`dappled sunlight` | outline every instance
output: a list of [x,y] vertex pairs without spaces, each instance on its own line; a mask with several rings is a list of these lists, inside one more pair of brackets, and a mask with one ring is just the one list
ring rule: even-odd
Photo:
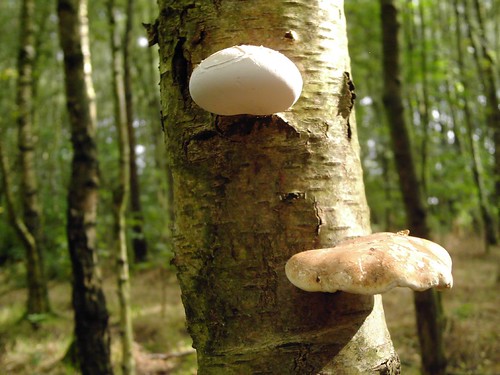
[[[138,374],[193,374],[196,368],[196,355],[191,346],[192,341],[186,330],[184,312],[180,297],[180,291],[173,272],[155,267],[132,274],[132,304],[135,340],[133,351],[136,362]],[[73,335],[73,316],[69,283],[61,282],[51,282],[49,288],[53,308],[55,315],[47,318],[40,323],[38,330],[33,330],[26,320],[20,321],[23,313],[26,295],[26,289],[18,289],[5,292],[0,297],[0,368],[8,374],[30,375],[41,373],[56,375],[73,373],[61,361],[67,350]],[[104,284],[108,306],[111,314],[112,356],[114,367],[119,368],[121,353],[117,319],[116,283],[114,277],[105,277]],[[0,268],[0,277],[4,276],[5,270]]]
[[[500,368],[494,357],[500,352],[498,330],[500,323],[498,312],[499,301],[497,279],[499,264],[498,248],[491,249],[491,255],[484,255],[481,240],[474,236],[460,237],[447,234],[442,243],[449,251],[453,259],[454,288],[442,293],[447,322],[445,336],[446,348],[451,373],[500,373]],[[173,271],[152,267],[132,274],[132,304],[135,336],[134,353],[138,368],[138,374],[195,374],[196,358],[185,324],[184,310],[180,298],[180,291]],[[9,373],[24,375],[37,373],[56,374],[69,374],[69,370],[60,363],[71,340],[73,327],[69,284],[51,282],[50,287],[51,299],[56,316],[41,323],[39,330],[33,331],[27,321],[19,322],[24,308],[25,289],[18,289],[3,293],[0,297],[0,367]],[[396,349],[401,359],[404,375],[419,375],[420,356],[413,305],[413,293],[408,289],[396,288],[382,295],[387,323]],[[116,286],[113,277],[106,277],[104,284],[111,313],[113,363],[118,366],[121,358],[116,320],[117,302],[114,297]],[[0,277],[5,273],[2,269]]]

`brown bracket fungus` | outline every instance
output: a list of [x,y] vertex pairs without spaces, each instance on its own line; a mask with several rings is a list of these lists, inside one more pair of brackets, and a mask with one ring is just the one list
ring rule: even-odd
[[194,70],[190,78],[189,87],[190,94],[195,103],[207,111],[221,115],[237,115],[241,114],[260,115],[268,115],[287,110],[299,99],[303,83],[301,75],[295,64],[280,52],[262,46],[242,45],[224,49],[211,55],[200,63]]
[[396,233],[379,233],[347,239],[332,248],[305,251],[294,255],[290,258],[285,267],[286,274],[291,283],[302,290],[309,291],[331,292],[342,291],[358,294],[371,295],[383,293],[395,287],[408,287],[417,291],[421,291],[434,287],[438,289],[447,289],[452,287],[453,281],[451,272],[452,262],[448,252],[439,245],[428,240],[407,235],[408,231]]

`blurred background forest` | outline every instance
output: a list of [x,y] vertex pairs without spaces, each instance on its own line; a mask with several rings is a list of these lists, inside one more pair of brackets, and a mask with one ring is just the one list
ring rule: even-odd
[[[455,289],[443,295],[447,322],[445,336],[450,374],[500,374],[498,316],[500,181],[500,88],[498,54],[500,50],[500,0],[401,0],[396,2],[399,10],[403,98],[416,163],[434,240],[448,248],[454,260]],[[0,5],[0,136],[4,167],[0,174],[10,182],[0,187],[0,374],[70,373],[70,369],[60,362],[71,343],[73,324],[70,282],[71,268],[66,231],[67,199],[72,153],[71,138],[64,86],[63,54],[60,46],[56,0],[37,1],[34,16],[34,47],[32,120],[34,167],[40,211],[41,245],[51,309],[33,313],[27,306],[26,250],[14,228],[12,210],[22,217],[22,164],[20,155],[27,145],[20,144],[16,95],[19,75],[18,64],[21,27],[21,0],[1,0]],[[170,373],[187,374],[195,372],[195,360],[184,324],[183,310],[171,260],[173,256],[170,244],[172,223],[170,181],[160,120],[158,55],[156,46],[148,47],[148,36],[142,23],[153,24],[158,10],[155,0],[115,0],[116,30],[125,42],[125,77],[129,77],[127,97],[131,159],[131,201],[127,214],[127,233],[131,275],[131,306],[134,336],[134,352],[139,373]],[[405,228],[405,215],[383,103],[382,42],[379,1],[362,0],[345,2],[353,80],[356,87],[356,116],[373,231],[397,231]],[[113,61],[110,37],[110,19],[105,0],[89,2],[90,46],[97,107],[97,139],[100,176],[97,243],[111,323],[113,363],[119,368],[119,306],[115,276],[114,195],[120,176],[118,162],[120,155],[113,94]],[[393,291],[384,296],[387,320],[405,374],[418,373],[419,357],[411,295],[405,291]],[[7,186],[15,203],[9,208]]]

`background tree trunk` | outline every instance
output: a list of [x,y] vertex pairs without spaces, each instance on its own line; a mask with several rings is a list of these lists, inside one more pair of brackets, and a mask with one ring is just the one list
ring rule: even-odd
[[95,138],[96,128],[96,119],[95,96],[92,85],[86,0],[58,0],[59,32],[62,49],[64,53],[65,85],[71,130],[71,139],[73,147],[73,155],[68,200],[68,217],[67,228],[68,242],[73,274],[73,305],[75,313],[75,329],[78,351],[81,361],[81,370],[84,375],[113,374],[110,358],[110,340],[105,296],[102,289],[96,244],[96,214],[99,182],[97,154]]
[[130,281],[127,248],[126,225],[126,211],[130,188],[130,160],[128,136],[127,122],[125,106],[125,94],[123,76],[123,66],[121,56],[120,40],[114,14],[115,0],[108,0],[107,6],[110,29],[110,35],[112,55],[112,77],[116,127],[118,136],[119,160],[117,185],[114,192],[114,211],[117,271],[118,281],[118,298],[120,306],[120,332],[122,348],[122,369],[123,375],[135,375],[135,365],[132,351],[133,345],[133,334],[130,301]]
[[[427,222],[427,212],[422,196],[412,153],[412,148],[407,128],[405,123],[401,89],[401,79],[399,61],[399,51],[397,10],[392,0],[380,0],[381,12],[383,55],[384,90],[384,102],[388,118],[396,165],[407,218],[408,227],[413,235],[425,238],[430,238],[430,232]],[[444,318],[439,294],[433,288],[423,292],[414,292],[414,299],[416,311],[417,327],[421,350],[423,373],[433,375],[445,374],[446,362],[443,344],[443,338]]]
[[425,17],[424,2],[418,2],[418,12],[420,20],[419,26],[420,38],[424,45],[420,47],[420,73],[422,78],[421,81],[421,101],[418,108],[420,120],[420,124],[423,130],[421,147],[420,152],[420,159],[421,163],[420,168],[420,183],[423,196],[427,196],[428,177],[429,167],[428,157],[429,153],[430,123],[430,101],[429,94],[428,71],[428,58],[426,44],[433,42],[426,35],[426,30],[428,30],[429,26]]
[[144,220],[140,196],[140,189],[136,150],[136,139],[134,127],[133,93],[131,71],[131,50],[133,41],[131,37],[132,33],[134,9],[134,0],[127,0],[126,23],[123,48],[124,54],[124,76],[126,111],[127,126],[128,132],[130,175],[130,208],[132,215],[132,230],[133,234],[132,241],[132,245],[136,262],[142,262],[146,260],[148,252],[146,239],[143,231]]
[[[495,223],[490,211],[490,202],[484,180],[484,173],[482,165],[477,142],[474,138],[476,128],[474,125],[474,120],[470,105],[468,100],[463,100],[464,121],[466,129],[466,142],[470,151],[471,160],[470,163],[473,179],[477,194],[483,227],[485,248],[488,253],[489,246],[497,242]],[[465,78],[467,76],[464,59],[465,48],[462,44],[461,18],[460,13],[460,6],[457,0],[454,0],[454,8],[456,20],[456,49],[457,53],[456,58],[459,73],[458,78],[464,89],[463,92],[470,92],[469,81]],[[484,90],[489,91],[487,90],[488,84],[483,81],[494,77],[484,78],[482,69],[480,68],[481,62],[476,61],[479,75],[482,78]],[[487,107],[486,121],[490,126],[495,127],[491,125],[494,120],[490,116],[495,116],[492,108]],[[472,25],[468,21],[468,17],[464,17],[469,33],[470,38]],[[491,103],[491,96],[487,94],[488,103]],[[474,48],[475,57],[478,61],[477,52]],[[467,8],[463,6],[463,11],[467,13]],[[500,124],[500,120],[496,126],[497,128]],[[473,42],[471,37],[471,43]]]
[[30,233],[33,239],[32,245],[25,246],[29,243],[24,241],[26,252],[26,270],[28,290],[27,314],[35,314],[46,313],[50,311],[47,287],[44,271],[40,237],[40,206],[38,196],[38,187],[35,170],[35,138],[33,132],[33,73],[35,57],[34,34],[34,24],[35,4],[34,0],[23,0],[21,4],[20,25],[21,25],[18,61],[18,78],[16,102],[17,106],[18,144],[20,154],[21,186],[23,218],[26,228]]
[[[483,18],[483,11],[481,3],[477,0],[473,0],[477,23],[477,44],[471,37],[471,42],[474,46],[474,55],[479,76],[482,82],[483,90],[487,99],[486,118],[486,122],[488,127],[492,133],[492,137],[494,148],[494,161],[493,165],[494,187],[494,193],[492,198],[493,204],[485,207],[486,213],[482,207],[483,213],[483,220],[485,223],[485,232],[487,245],[494,245],[498,243],[500,234],[500,128],[500,104],[497,96],[498,88],[495,72],[496,61],[493,56],[493,52],[488,46]],[[496,217],[497,221],[496,225],[490,209],[491,205],[496,212]],[[466,18],[471,34],[473,26],[468,17]]]
[[36,247],[35,240],[23,221],[16,211],[14,197],[12,193],[12,187],[11,176],[8,159],[3,148],[3,142],[0,141],[0,171],[2,175],[2,192],[5,197],[5,200],[9,217],[9,221],[21,240],[25,248],[34,252]]
[[[386,328],[380,296],[363,296],[344,293],[306,293],[296,288],[285,278],[284,265],[291,255],[302,250],[331,246],[344,237],[369,233],[369,216],[364,193],[355,123],[351,112],[354,96],[349,73],[350,67],[342,1],[314,3],[307,1],[204,1],[198,2],[161,0],[158,28],[163,118],[173,173],[175,221],[174,232],[175,260],[190,332],[198,355],[199,374],[317,374],[340,374],[397,373],[399,364]],[[305,82],[303,95],[292,111],[271,116],[214,116],[200,109],[190,100],[187,81],[195,65],[215,51],[240,43],[262,45],[282,51],[300,66]]]

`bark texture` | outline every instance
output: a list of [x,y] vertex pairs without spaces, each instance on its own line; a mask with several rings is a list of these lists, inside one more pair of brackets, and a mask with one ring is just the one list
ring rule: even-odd
[[20,159],[21,181],[22,207],[23,212],[22,219],[33,240],[30,244],[24,240],[26,255],[26,270],[28,290],[27,314],[35,314],[46,313],[50,311],[47,286],[44,273],[40,235],[40,221],[41,211],[38,196],[38,185],[35,170],[35,138],[33,132],[33,73],[35,58],[35,47],[34,24],[35,0],[23,0],[21,4],[20,25],[20,42],[18,60],[18,77],[16,101],[17,108],[18,142]]
[[96,244],[96,214],[99,184],[97,155],[95,135],[96,127],[95,97],[91,77],[91,69],[88,33],[87,0],[58,0],[59,32],[62,49],[64,53],[65,85],[71,130],[71,139],[73,147],[73,155],[68,199],[67,226],[68,243],[73,273],[72,288],[72,298],[75,315],[75,332],[82,373],[86,375],[105,374],[113,374],[110,358],[110,339],[108,325],[108,315],[105,298],[102,288]]
[[107,5],[112,55],[112,78],[115,121],[118,137],[119,159],[117,184],[113,196],[114,201],[113,212],[115,224],[114,229],[114,236],[116,243],[116,262],[118,281],[118,288],[117,292],[120,308],[120,331],[122,350],[122,375],[135,375],[135,363],[132,351],[133,345],[133,339],[132,318],[130,302],[130,281],[126,229],[126,212],[130,189],[130,156],[126,112],[125,108],[126,104],[123,75],[123,67],[120,40],[116,23],[114,0],[108,0]]
[[[380,296],[362,296],[343,293],[328,294],[302,292],[289,283],[284,272],[284,265],[291,255],[302,250],[330,246],[345,237],[369,233],[369,215],[364,193],[356,130],[352,113],[354,94],[349,72],[350,68],[342,1],[321,2],[299,1],[173,1],[161,0],[158,29],[163,120],[173,174],[175,220],[174,231],[175,260],[190,332],[198,354],[199,374],[345,374],[398,373],[399,363],[386,328]],[[291,111],[270,116],[215,116],[200,109],[190,100],[187,81],[195,65],[215,51],[237,44],[266,45],[283,52],[299,66],[304,78],[304,90],[301,98]]]
[[[384,103],[387,113],[397,172],[404,203],[408,227],[411,233],[417,237],[430,238],[430,231],[427,221],[427,213],[418,179],[412,151],[412,147],[405,121],[403,104],[402,100],[399,57],[399,51],[397,10],[392,0],[380,0],[383,45]],[[418,332],[421,351],[423,372],[430,375],[444,374],[447,363],[443,345],[444,316],[441,304],[440,295],[433,288],[423,292],[414,292],[414,298]]]

